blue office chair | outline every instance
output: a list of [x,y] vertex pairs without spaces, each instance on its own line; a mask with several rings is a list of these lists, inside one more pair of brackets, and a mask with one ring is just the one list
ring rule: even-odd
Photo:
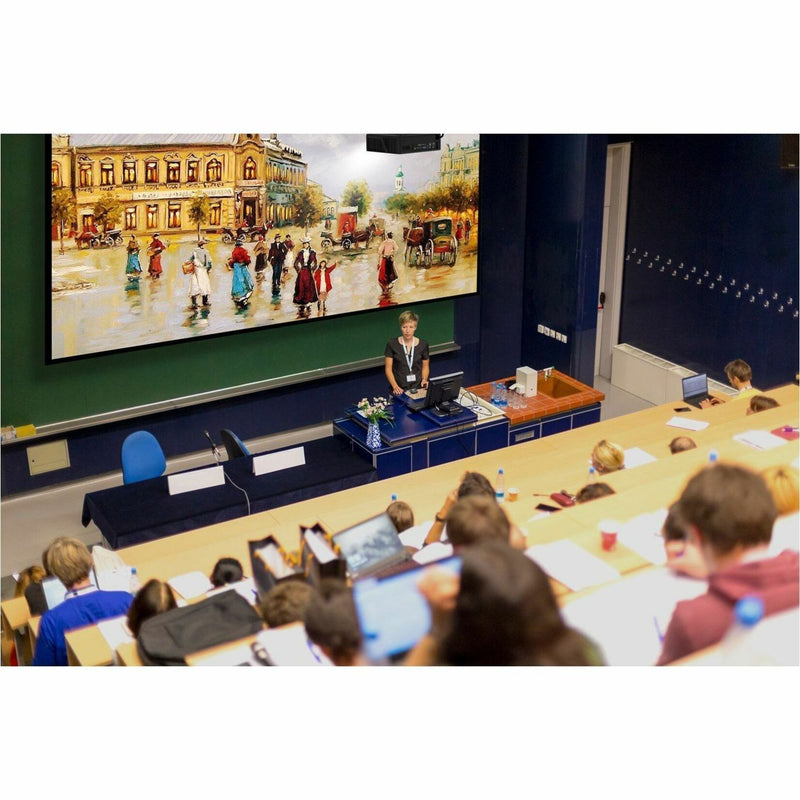
[[220,436],[225,448],[229,460],[236,458],[250,455],[249,451],[242,441],[229,429],[224,429],[220,431]]
[[164,454],[158,440],[150,433],[146,431],[138,431],[127,436],[122,445],[121,453],[123,477],[123,483],[127,484],[161,476],[166,468],[166,462]]

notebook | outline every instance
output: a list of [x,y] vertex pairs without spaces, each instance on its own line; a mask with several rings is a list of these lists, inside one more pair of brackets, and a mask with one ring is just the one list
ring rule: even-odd
[[707,374],[703,373],[683,378],[682,380],[683,398],[684,402],[699,408],[700,404],[703,400],[709,399]]
[[387,513],[383,512],[335,534],[333,540],[346,560],[348,572],[353,580],[401,571],[404,567],[412,568],[417,565],[405,548],[391,519]]

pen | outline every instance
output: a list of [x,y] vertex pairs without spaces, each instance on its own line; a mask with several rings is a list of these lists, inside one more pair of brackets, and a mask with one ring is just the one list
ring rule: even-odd
[[660,643],[663,643],[664,637],[663,633],[662,633],[656,616],[653,616],[654,625],[656,630],[657,635]]

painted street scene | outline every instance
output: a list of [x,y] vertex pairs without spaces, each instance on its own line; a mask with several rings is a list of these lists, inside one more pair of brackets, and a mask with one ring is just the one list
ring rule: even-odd
[[478,220],[478,135],[443,136],[441,151],[400,155],[366,152],[364,135],[117,135],[53,136],[52,283],[52,359],[58,359],[264,326],[291,323],[475,292],[477,286]]

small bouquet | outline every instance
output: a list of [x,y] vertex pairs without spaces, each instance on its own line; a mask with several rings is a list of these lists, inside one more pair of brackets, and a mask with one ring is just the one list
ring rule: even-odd
[[392,418],[388,410],[389,402],[386,398],[378,397],[373,397],[371,402],[365,397],[357,404],[357,408],[370,423],[378,423],[379,420],[384,420],[391,423]]

